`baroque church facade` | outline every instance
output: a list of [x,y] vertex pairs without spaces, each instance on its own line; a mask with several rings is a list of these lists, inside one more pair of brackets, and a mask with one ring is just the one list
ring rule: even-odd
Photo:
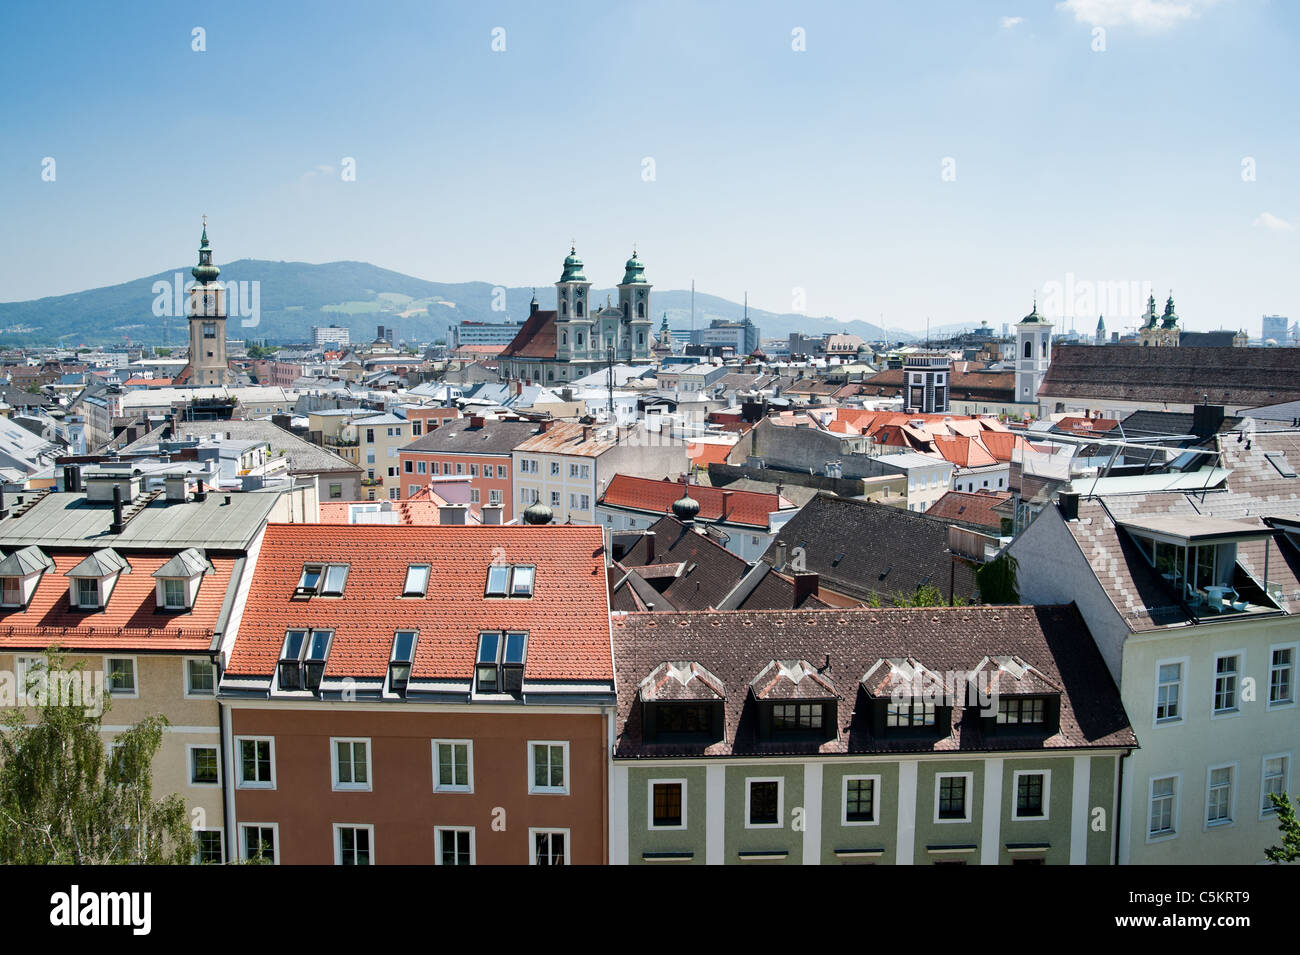
[[497,358],[501,378],[548,386],[576,380],[614,363],[649,363],[654,345],[650,304],[650,284],[644,279],[644,265],[634,251],[625,264],[625,273],[617,288],[619,301],[598,305],[590,300],[591,283],[586,279],[582,259],[578,257],[574,246],[565,258],[560,279],[556,282],[557,304],[556,310],[541,310],[534,295],[528,317],[518,334]]

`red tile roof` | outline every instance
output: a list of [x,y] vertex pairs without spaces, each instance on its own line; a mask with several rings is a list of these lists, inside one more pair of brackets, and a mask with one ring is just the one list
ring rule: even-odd
[[626,508],[661,514],[671,513],[671,505],[686,493],[700,504],[699,519],[707,521],[724,520],[723,507],[727,500],[725,522],[767,528],[770,514],[782,508],[794,508],[793,503],[777,494],[751,491],[730,491],[724,500],[725,489],[670,481],[616,474],[608,485],[600,502],[602,505]]
[[1011,498],[1010,492],[990,493],[975,493],[948,491],[925,511],[925,515],[937,518],[998,529],[1001,527],[1001,515],[992,510],[995,505]]
[[[602,529],[595,526],[460,526],[414,527],[374,525],[268,524],[248,601],[226,671],[233,676],[272,676],[288,628],[335,629],[324,677],[382,678],[387,670],[395,629],[419,630],[412,679],[471,680],[479,630],[526,630],[530,633],[524,679],[610,680],[613,676]],[[535,594],[529,598],[484,598],[488,565],[501,559],[510,564],[536,565]],[[343,597],[294,598],[304,561],[349,563]],[[433,565],[424,598],[401,598],[407,567],[414,562]]]
[[690,442],[687,449],[690,463],[696,466],[707,468],[710,463],[725,464],[734,445],[727,445],[697,442]]
[[169,650],[180,652],[204,652],[210,648],[236,560],[232,557],[209,557],[214,572],[203,576],[192,611],[183,613],[157,611],[154,571],[171,559],[173,554],[142,556],[128,551],[123,553],[132,570],[119,576],[105,608],[89,612],[73,609],[69,602],[67,573],[93,551],[88,550],[52,555],[56,569],[44,573],[28,606],[24,609],[0,609],[0,649],[43,648],[55,643],[66,649]]
[[547,311],[539,310],[530,316],[512,341],[500,351],[500,358],[516,357],[521,358],[547,358],[554,359],[556,355],[557,332],[556,327],[557,312],[553,310]]

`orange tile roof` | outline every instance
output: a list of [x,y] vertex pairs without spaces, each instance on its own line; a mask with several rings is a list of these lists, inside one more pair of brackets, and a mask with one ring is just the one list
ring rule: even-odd
[[[425,484],[409,497],[401,500],[340,502],[336,501],[322,502],[319,506],[319,524],[351,524],[350,504],[388,504],[391,510],[398,515],[397,524],[412,526],[436,526],[440,524],[440,507],[451,502],[435,492],[430,484]],[[471,504],[467,509],[466,519],[468,523],[481,523],[481,515],[479,507]],[[470,479],[465,477],[464,482],[468,488]]]
[[687,447],[688,456],[692,465],[700,467],[707,467],[710,463],[725,464],[728,456],[734,446],[699,442],[690,442]]
[[[614,441],[596,438],[596,426],[586,426],[575,423],[555,420],[551,422],[546,431],[529,438],[515,447],[515,452],[565,454],[594,457],[615,446]],[[584,428],[586,432],[586,440],[584,440]]]
[[[266,531],[248,601],[226,671],[234,676],[272,676],[288,629],[302,627],[335,629],[324,677],[380,678],[386,673],[396,628],[413,628],[419,631],[412,679],[471,680],[479,630],[525,629],[530,633],[524,679],[612,680],[608,601],[602,529],[595,526],[461,526],[411,527],[376,525],[269,524]],[[350,567],[342,598],[294,598],[304,561],[349,563]],[[531,598],[484,598],[488,566],[495,560],[536,566],[535,592]],[[422,598],[400,597],[409,563],[432,564],[427,594]]]
[[935,449],[946,460],[960,467],[968,468],[990,466],[998,463],[991,453],[976,439],[967,436],[938,434],[934,436]]
[[156,601],[156,579],[151,575],[174,555],[141,556],[128,551],[123,553],[132,570],[119,576],[105,608],[90,612],[73,609],[69,602],[67,573],[93,551],[86,548],[77,552],[52,555],[56,569],[44,573],[28,606],[23,609],[0,609],[0,648],[43,648],[56,643],[64,649],[147,650],[171,650],[177,652],[205,652],[210,648],[236,562],[235,558],[209,557],[214,572],[203,576],[192,611],[183,613],[159,612]]
[[723,520],[724,492],[728,495],[726,522],[764,528],[768,527],[770,514],[782,508],[794,508],[792,502],[774,493],[747,491],[731,491],[721,488],[616,474],[607,487],[600,503],[607,506],[621,507],[662,514],[671,513],[671,504],[682,497],[685,491],[700,504],[699,518],[708,521]]
[[992,510],[995,505],[1011,498],[1010,492],[989,493],[948,491],[926,510],[926,515],[942,519],[995,528],[1001,528],[1001,515]]

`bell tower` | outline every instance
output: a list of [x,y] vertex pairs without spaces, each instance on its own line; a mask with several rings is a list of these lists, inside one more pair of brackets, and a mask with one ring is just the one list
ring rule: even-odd
[[189,364],[182,376],[185,383],[197,386],[226,385],[230,380],[226,351],[227,290],[218,279],[220,269],[212,263],[212,252],[206,232],[206,215],[204,219],[198,263],[191,271],[197,283],[189,288],[188,309],[189,337]]

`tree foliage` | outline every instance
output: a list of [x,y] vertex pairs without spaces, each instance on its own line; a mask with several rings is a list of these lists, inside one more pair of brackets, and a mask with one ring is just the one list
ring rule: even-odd
[[[931,584],[919,586],[911,595],[900,591],[892,596],[893,605],[899,607],[932,607],[947,606],[949,601],[938,587]],[[953,606],[966,605],[966,599],[961,597],[953,599]]]
[[[1297,819],[1295,809],[1285,794],[1281,796],[1270,792],[1269,798],[1277,812],[1277,818],[1283,844],[1265,849],[1265,855],[1268,860],[1277,863],[1286,863],[1300,861],[1300,823]],[[1300,797],[1296,801],[1300,805]]]
[[995,559],[978,567],[976,571],[976,578],[982,600],[989,604],[1016,604],[1020,602],[1018,587],[1018,562],[1015,557],[1005,551]]
[[[111,757],[107,754],[102,728],[103,708],[88,707],[85,701],[51,693],[42,706],[11,709],[4,717],[5,732],[0,735],[0,863],[35,865],[64,864],[189,864],[196,850],[182,797],[174,793],[155,801],[152,790],[152,762],[160,747],[168,721],[159,714],[140,721],[115,738]],[[65,669],[62,655],[51,649],[48,664],[33,671],[27,690],[43,679],[51,688],[62,674],[80,673],[82,663]]]

